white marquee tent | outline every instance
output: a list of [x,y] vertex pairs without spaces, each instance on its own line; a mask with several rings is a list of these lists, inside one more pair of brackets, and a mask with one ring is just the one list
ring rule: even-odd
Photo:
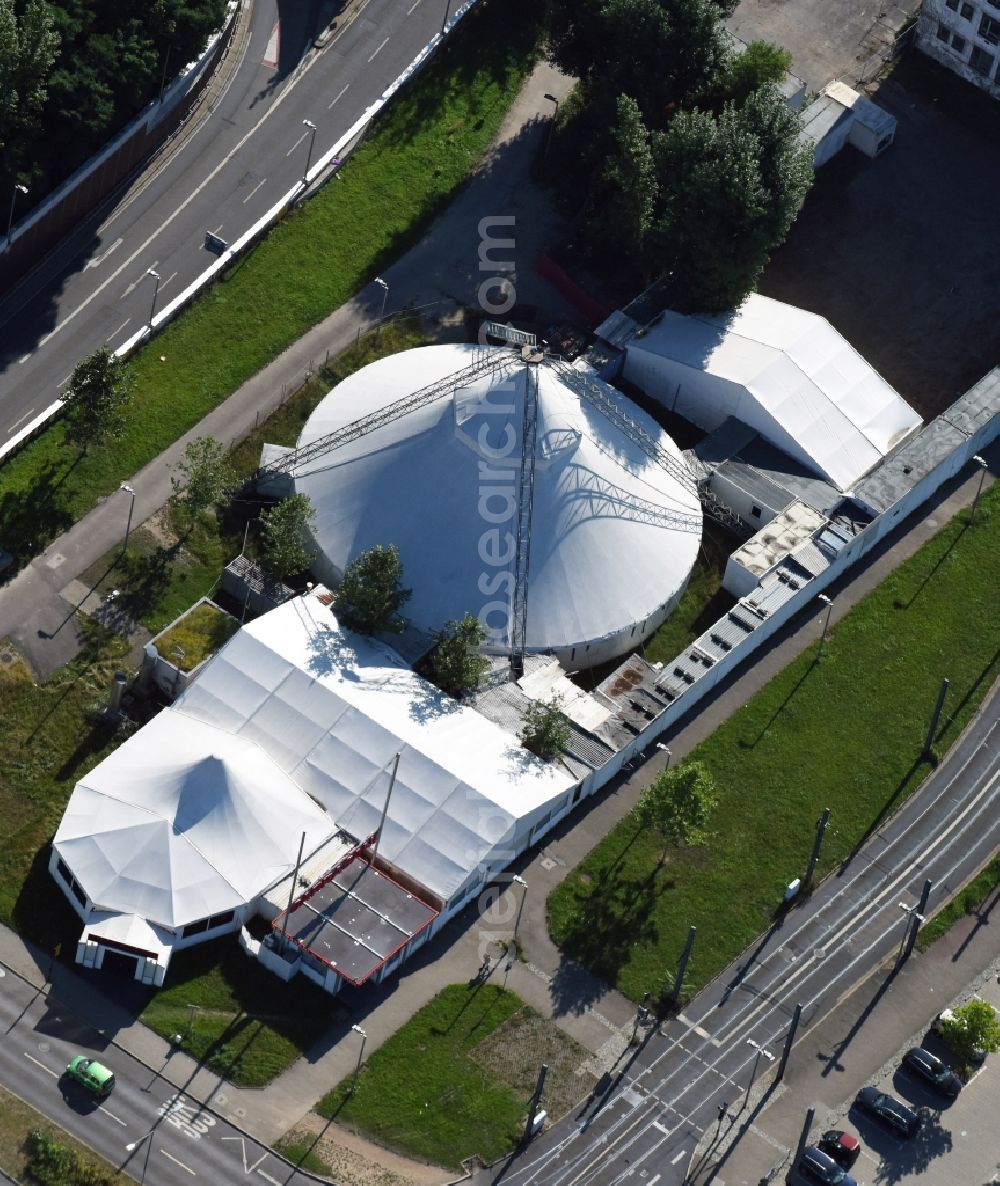
[[[635,646],[656,629],[683,590],[700,545],[702,511],[686,462],[673,442],[652,419],[589,370],[561,371],[548,360],[538,365],[538,421],[527,615],[527,649],[554,652],[570,668],[602,663]],[[526,369],[519,364],[504,381],[488,373],[466,382],[433,403],[376,428],[309,465],[294,487],[309,497],[316,514],[315,535],[321,554],[315,570],[322,580],[335,585],[349,562],[374,544],[395,544],[401,552],[405,584],[413,590],[404,612],[423,631],[433,631],[469,612],[497,630],[496,644],[504,646],[511,579]],[[303,447],[469,366],[478,355],[471,345],[445,345],[412,350],[377,361],[339,384],[313,413],[298,441]],[[669,473],[581,396],[579,386],[589,380],[649,434],[673,463]]]
[[845,491],[921,423],[920,417],[823,317],[753,293],[734,313],[686,316],[668,310],[641,336],[629,339],[626,346],[625,376],[657,400],[710,432],[732,415]]

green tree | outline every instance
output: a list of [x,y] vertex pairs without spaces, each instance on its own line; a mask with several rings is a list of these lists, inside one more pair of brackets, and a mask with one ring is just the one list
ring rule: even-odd
[[40,117],[45,102],[49,77],[58,52],[60,38],[54,30],[52,13],[44,0],[27,0],[19,18],[12,0],[0,0],[0,149],[15,165],[24,159],[26,142],[40,133],[42,125]]
[[342,621],[350,628],[366,634],[401,631],[404,624],[399,612],[411,595],[411,590],[402,588],[402,565],[396,545],[376,545],[361,554],[346,567],[337,597],[337,612]]
[[720,106],[727,100],[739,106],[753,93],[768,84],[780,84],[788,74],[793,56],[783,48],[765,41],[759,40],[748,43],[742,52],[731,56],[719,74],[713,89]]
[[653,275],[673,274],[682,307],[692,310],[721,311],[737,306],[754,288],[773,248],[783,241],[802,204],[813,177],[810,153],[798,143],[799,122],[772,86],[766,86],[751,94],[740,108],[728,103],[718,116],[701,111],[679,113],[665,132],[653,135],[652,146],[659,186],[659,209],[645,246]]
[[966,1066],[975,1061],[979,1052],[993,1053],[1000,1050],[1000,1019],[992,1004],[975,997],[966,1004],[951,1011],[952,1015],[941,1020],[938,1025],[941,1035]]
[[642,827],[653,827],[662,835],[666,847],[673,845],[702,845],[707,839],[706,824],[718,801],[714,779],[701,762],[693,761],[662,772],[643,792],[636,809],[637,818]]
[[280,580],[286,580],[306,571],[316,552],[311,541],[310,530],[316,515],[307,496],[303,494],[295,494],[261,515],[263,563],[265,568]]
[[520,736],[522,744],[529,750],[544,760],[549,760],[557,756],[568,743],[571,735],[570,727],[562,711],[559,699],[555,696],[549,701],[531,701],[524,714]]
[[69,438],[86,452],[91,444],[106,438],[114,438],[119,435],[134,395],[134,380],[126,360],[116,356],[105,345],[76,365],[68,382],[66,393]]
[[623,94],[617,101],[617,120],[614,131],[615,148],[604,169],[603,184],[598,190],[597,207],[602,213],[595,219],[598,239],[613,246],[615,254],[622,254],[635,266],[642,268],[643,246],[655,214],[658,185],[649,137],[636,100]]
[[478,619],[467,612],[460,621],[450,620],[436,636],[436,646],[430,660],[430,675],[434,683],[444,691],[456,697],[460,697],[475,690],[489,666],[489,662],[479,652],[486,638],[486,629]]
[[225,448],[212,437],[203,437],[189,442],[171,480],[175,504],[183,508],[189,520],[193,524],[198,515],[209,507],[226,499],[234,477]]

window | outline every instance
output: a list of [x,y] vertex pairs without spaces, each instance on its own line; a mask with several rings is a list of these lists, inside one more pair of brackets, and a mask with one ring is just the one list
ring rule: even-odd
[[967,43],[965,39],[955,34],[952,38],[952,49],[958,54],[964,54],[967,46]]
[[1000,45],[1000,21],[984,14],[981,18],[979,29],[979,35],[987,42],[994,45]]
[[994,57],[979,47],[973,47],[972,53],[969,60],[970,67],[977,72],[987,77],[991,74],[994,63]]
[[762,514],[762,508],[758,506],[754,505],[751,508],[751,516],[755,518],[761,518]]
[[945,0],[947,7],[952,10],[957,12],[959,8],[959,0]]
[[204,932],[208,929],[208,919],[203,919],[184,926],[182,933],[182,937],[187,937]]
[[208,929],[214,929],[232,922],[235,916],[235,910],[230,910],[210,917],[208,921]]
[[950,32],[947,26],[939,23],[937,26],[936,35],[938,39],[946,43],[950,42]]
[[974,18],[975,11],[972,5],[968,3],[962,3],[960,11],[960,16],[965,20],[970,21]]

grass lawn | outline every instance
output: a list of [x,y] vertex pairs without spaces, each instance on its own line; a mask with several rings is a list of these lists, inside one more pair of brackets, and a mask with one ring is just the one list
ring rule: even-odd
[[969,915],[978,915],[980,911],[993,905],[1000,882],[1000,856],[997,856],[926,924],[921,927],[916,944],[920,950],[925,950],[946,933],[961,919]]
[[[47,1118],[14,1095],[0,1087],[0,1168],[18,1182],[34,1181],[28,1174],[30,1159],[26,1147],[29,1133],[34,1130],[47,1131],[58,1144],[76,1155],[78,1164],[89,1167],[92,1176],[86,1177],[84,1171],[75,1179],[80,1182],[114,1182],[131,1183],[135,1180],[101,1159],[85,1145],[52,1124]],[[64,1186],[72,1186],[72,1182],[66,1182]]]
[[491,142],[533,61],[538,32],[538,8],[525,0],[486,0],[463,21],[445,49],[381,117],[339,177],[298,210],[288,215],[262,243],[133,358],[140,415],[132,416],[122,437],[82,454],[67,442],[64,425],[56,425],[0,468],[0,539],[23,562],[84,514],[102,494],[110,493],[303,333],[344,302],[409,245],[448,202]]
[[175,1034],[182,1036],[182,1049],[237,1086],[261,1087],[289,1066],[330,1027],[340,1007],[331,996],[301,976],[286,984],[244,953],[232,935],[181,951],[172,957],[165,986],[153,994],[140,1019],[168,1041]]
[[[191,671],[213,652],[221,647],[239,628],[239,623],[212,603],[202,602],[185,615],[169,630],[158,639],[156,648],[161,656],[170,659],[179,658],[181,670]],[[174,654],[179,647],[181,656]]]
[[712,837],[707,847],[663,852],[658,837],[627,816],[550,895],[548,907],[551,932],[564,949],[636,1000],[647,990],[658,994],[675,967],[690,924],[699,929],[689,970],[688,992],[701,988],[770,924],[786,883],[804,870],[821,809],[833,812],[819,869],[820,875],[842,860],[917,787],[930,768],[919,756],[942,676],[951,678],[951,690],[935,747],[940,754],[954,741],[995,678],[1000,664],[1000,616],[996,612],[996,591],[1000,583],[1000,487],[985,495],[975,524],[969,527],[967,511],[944,529],[839,623],[819,663],[815,645],[792,663],[695,751],[717,779],[721,800],[711,822]]
[[366,1060],[359,1077],[356,1095],[350,1096],[352,1077],[347,1078],[318,1103],[317,1112],[360,1131],[384,1145],[458,1171],[463,1159],[478,1153],[487,1163],[504,1154],[520,1136],[529,1098],[496,1081],[471,1057],[476,1046],[523,1006],[519,997],[497,985],[449,985]]

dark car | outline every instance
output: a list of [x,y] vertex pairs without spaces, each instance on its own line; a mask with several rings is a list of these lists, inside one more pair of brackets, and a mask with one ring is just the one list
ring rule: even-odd
[[819,1183],[823,1186],[857,1186],[856,1180],[827,1154],[818,1148],[810,1146],[805,1148],[797,1166],[798,1174],[807,1181]]
[[923,1081],[936,1093],[948,1099],[955,1099],[963,1086],[957,1074],[944,1064],[942,1060],[922,1048],[912,1048],[903,1056],[902,1065],[906,1070]]
[[918,1131],[922,1122],[920,1116],[898,1100],[872,1087],[865,1087],[857,1095],[855,1099],[856,1106],[890,1130],[896,1135],[905,1138],[912,1138]]
[[821,1135],[817,1147],[845,1169],[851,1169],[857,1161],[861,1151],[861,1143],[857,1138],[842,1130],[828,1130]]

